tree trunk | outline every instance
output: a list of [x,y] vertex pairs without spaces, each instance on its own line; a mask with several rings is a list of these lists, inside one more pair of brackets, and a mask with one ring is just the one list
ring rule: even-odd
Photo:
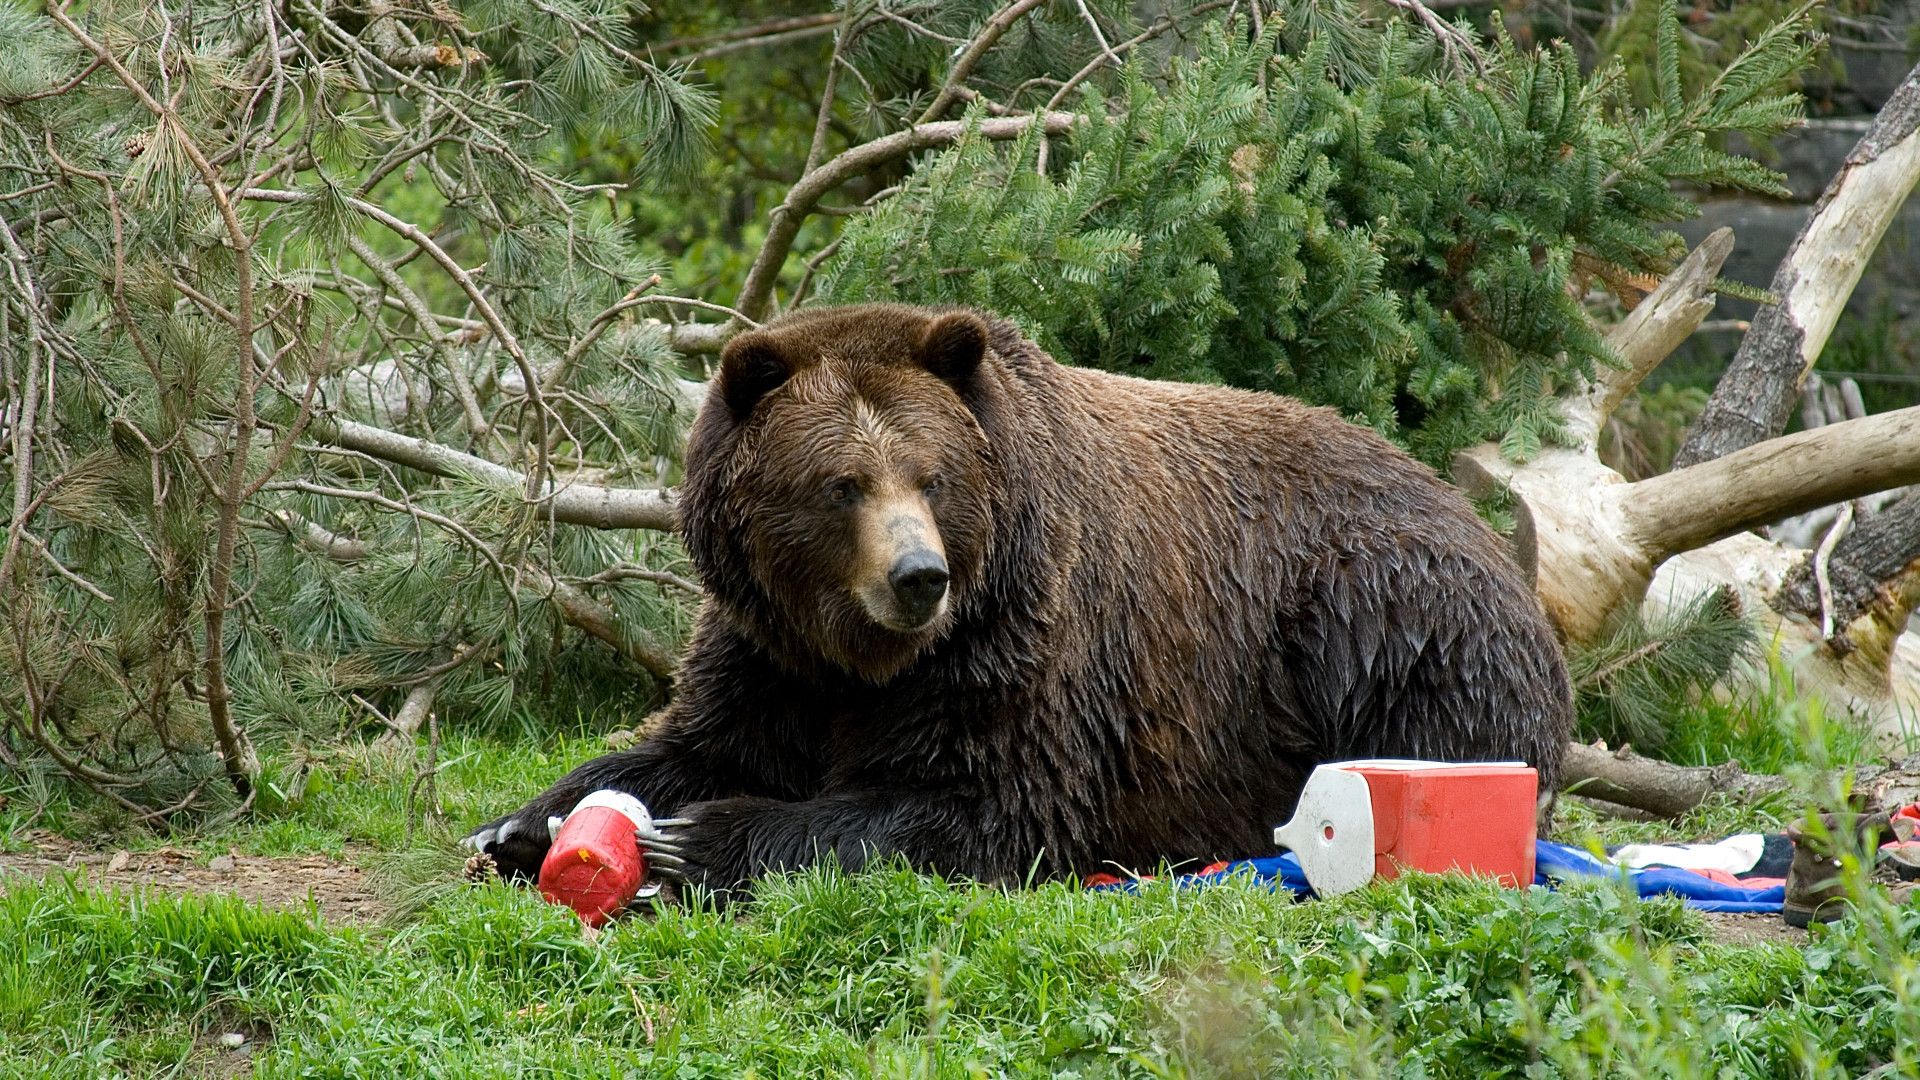
[[1761,308],[1728,369],[1676,455],[1675,468],[1697,464],[1779,435],[1785,428],[1801,382],[1823,348],[1879,240],[1920,176],[1920,65],[1916,66],[1889,100],[1829,184],[1776,272],[1770,289],[1780,302]]

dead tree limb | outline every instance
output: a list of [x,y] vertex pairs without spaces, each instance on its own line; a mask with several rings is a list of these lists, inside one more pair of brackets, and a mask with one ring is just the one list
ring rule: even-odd
[[1624,747],[1617,751],[1576,743],[1568,745],[1562,767],[1562,786],[1566,791],[1666,817],[1677,817],[1695,808],[1715,794],[1723,794],[1749,801],[1790,789],[1783,777],[1748,773],[1732,762],[1708,767],[1681,766],[1641,756]]
[[[1794,784],[1784,776],[1747,772],[1731,761],[1713,766],[1683,766],[1640,756],[1627,747],[1611,750],[1598,746],[1570,743],[1563,762],[1562,790],[1668,818],[1684,815],[1718,794],[1738,801],[1755,801],[1794,790]],[[1874,806],[1888,809],[1920,801],[1920,756],[1852,769],[1852,791]]]
[[[1853,526],[1834,548],[1829,562],[1834,632],[1828,643],[1838,651],[1847,652],[1864,643],[1853,638],[1855,631],[1872,632],[1859,623],[1871,614],[1880,616],[1872,621],[1891,627],[1903,626],[1920,598],[1920,491],[1915,491]],[[1818,621],[1822,611],[1811,558],[1791,572],[1774,598],[1775,609]]]
[[1506,488],[1525,502],[1538,590],[1550,616],[1571,640],[1587,640],[1599,632],[1609,614],[1624,603],[1637,603],[1645,596],[1655,567],[1670,557],[1779,518],[1824,505],[1920,481],[1920,406],[1773,439],[1715,460],[1629,484],[1589,452],[1560,451],[1545,455],[1525,468],[1513,465],[1491,444],[1473,448],[1455,458],[1454,475],[1468,490],[1484,494]]
[[1644,378],[1696,330],[1718,301],[1712,286],[1734,246],[1734,234],[1730,228],[1720,228],[1703,240],[1625,319],[1608,330],[1605,338],[1622,363],[1599,371],[1589,385],[1562,406],[1574,438],[1581,441],[1593,441],[1607,421]]
[[1780,303],[1763,307],[1676,456],[1676,468],[1697,464],[1779,435],[1785,428],[1802,379],[1818,357],[1885,230],[1920,177],[1920,68],[1917,64],[1883,108],[1826,189],[1775,274],[1771,288]]
[[[524,474],[485,459],[437,443],[342,418],[322,417],[314,419],[308,433],[322,442],[435,475],[464,479],[499,489],[504,493],[524,494],[527,482]],[[549,480],[543,497],[534,503],[539,512],[559,522],[603,529],[646,529],[670,531],[675,528],[675,495],[672,490],[614,488]]]

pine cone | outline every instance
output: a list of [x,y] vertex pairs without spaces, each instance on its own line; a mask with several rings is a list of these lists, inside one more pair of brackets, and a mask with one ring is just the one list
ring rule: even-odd
[[465,861],[463,875],[467,881],[476,884],[485,884],[498,879],[498,869],[494,858],[486,852],[479,852],[472,855]]

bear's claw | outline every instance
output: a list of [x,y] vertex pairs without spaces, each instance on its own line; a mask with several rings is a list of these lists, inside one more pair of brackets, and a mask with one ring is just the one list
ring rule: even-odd
[[645,849],[647,862],[662,876],[686,882],[692,878],[689,861],[684,856],[684,847],[679,833],[666,830],[681,828],[693,824],[692,819],[680,818],[655,819],[650,827],[637,830],[637,837]]

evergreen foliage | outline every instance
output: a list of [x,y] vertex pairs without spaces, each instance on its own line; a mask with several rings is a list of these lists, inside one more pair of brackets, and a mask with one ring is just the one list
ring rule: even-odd
[[[1151,377],[1212,380],[1295,393],[1378,427],[1433,461],[1489,435],[1524,456],[1554,435],[1553,391],[1607,358],[1582,304],[1586,290],[1662,269],[1677,249],[1663,225],[1692,212],[1673,181],[1769,188],[1771,173],[1709,148],[1716,133],[1777,131],[1798,108],[1779,88],[1812,48],[1804,11],[1776,25],[1712,82],[1684,86],[1668,72],[1637,106],[1618,67],[1583,76],[1568,49],[1475,44],[1334,0],[1230,4],[1214,0],[1053,2],[856,0],[798,16],[786,5],[494,0],[402,7],[366,0],[148,5],[0,6],[0,521],[0,763],[27,773],[58,767],[128,814],[165,817],[252,803],[264,772],[252,740],[327,741],[434,710],[473,726],[561,706],[628,724],[665,694],[695,593],[665,509],[598,530],[564,520],[546,495],[595,485],[631,497],[671,485],[697,379],[740,305],[759,310],[827,298],[962,301],[1006,311],[1061,358]],[[766,224],[800,176],[878,138],[959,115],[971,134],[918,160],[900,151],[794,212],[809,220],[779,244]],[[1025,122],[1045,109],[1079,114],[1066,139]],[[742,299],[751,267],[770,291]]]
[[[129,810],[221,804],[213,777],[246,764],[221,743],[212,699],[223,691],[234,730],[287,738],[335,739],[342,704],[364,720],[397,710],[412,688],[431,681],[441,709],[496,722],[528,695],[577,697],[635,708],[658,695],[647,670],[565,626],[551,580],[574,581],[633,641],[676,640],[686,607],[645,580],[585,581],[623,563],[674,569],[681,558],[665,536],[555,525],[494,484],[431,477],[313,441],[323,425],[356,420],[524,467],[545,456],[566,479],[643,486],[667,482],[685,414],[665,329],[622,318],[618,305],[659,270],[623,237],[603,198],[571,180],[559,154],[577,137],[626,138],[648,177],[684,169],[706,139],[713,100],[683,75],[639,60],[614,3],[545,0],[373,18],[366,11],[293,3],[267,27],[254,5],[88,5],[71,31],[18,5],[0,8],[0,182],[9,285],[0,314],[8,450],[0,491],[14,534],[0,603],[14,648],[0,649],[0,754],[50,755]],[[242,262],[218,204],[226,200],[251,245]],[[432,263],[431,244],[465,270],[472,292]],[[527,394],[522,364],[548,379],[544,403]],[[236,363],[243,318],[254,371]],[[486,321],[494,316],[517,341],[519,359]],[[127,79],[96,58],[86,39],[109,51]]]
[[1754,628],[1729,590],[1704,593],[1656,617],[1646,618],[1635,612],[1617,613],[1607,632],[1590,644],[1571,650],[1567,661],[1575,690],[1578,729],[1581,739],[1603,739],[1616,746],[1629,743],[1647,753],[1659,753],[1673,729],[1676,710],[1726,677],[1736,663],[1755,656],[1757,641]]
[[[1780,179],[1753,162],[1711,149],[1706,137],[1731,130],[1765,137],[1798,119],[1797,99],[1780,88],[1814,48],[1805,8],[1771,29],[1709,85],[1689,95],[1669,69],[1653,102],[1631,104],[1618,66],[1583,77],[1569,48],[1523,51],[1504,38],[1487,51],[1477,78],[1453,78],[1391,28],[1369,48],[1340,56],[1332,34],[1310,34],[1297,52],[1275,51],[1272,36],[1247,46],[1217,36],[1161,79],[1136,62],[1112,89],[1085,93],[1069,150],[1040,167],[1038,139],[1001,146],[973,138],[925,163],[902,195],[849,225],[822,289],[827,297],[974,303],[1009,313],[1060,358],[1141,376],[1216,381],[1300,395],[1382,430],[1437,465],[1468,444],[1493,437],[1515,458],[1531,456],[1557,433],[1552,393],[1609,359],[1580,304],[1586,283],[1666,270],[1680,248],[1666,225],[1696,212],[1672,181],[1777,192]],[[1672,33],[1663,35],[1663,71],[1678,56]],[[1678,25],[1670,2],[1662,26]]]

